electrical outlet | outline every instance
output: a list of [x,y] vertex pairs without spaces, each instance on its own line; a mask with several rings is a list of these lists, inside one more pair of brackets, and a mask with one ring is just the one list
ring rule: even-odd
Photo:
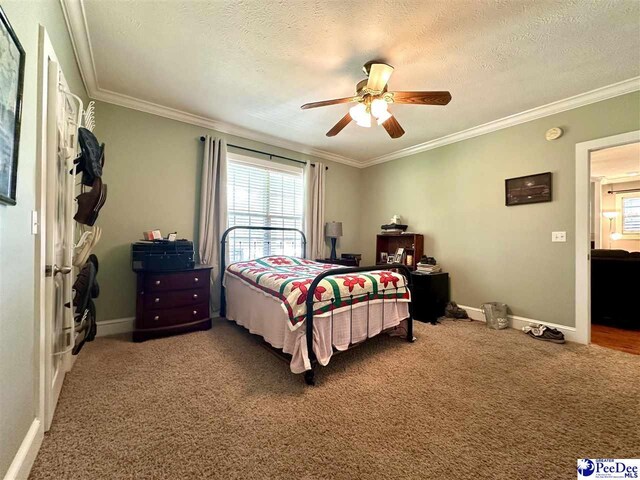
[[564,231],[558,231],[556,232],[552,232],[552,242],[566,242],[566,232]]

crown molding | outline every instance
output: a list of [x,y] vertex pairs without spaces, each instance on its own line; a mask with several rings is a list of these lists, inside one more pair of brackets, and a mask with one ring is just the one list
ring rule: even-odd
[[277,147],[355,167],[363,168],[363,163],[343,156],[266,134],[261,133],[231,124],[196,115],[115,92],[100,88],[96,91],[91,92],[90,95],[93,99],[136,110],[208,129]]
[[640,76],[636,77],[505,117],[471,128],[363,161],[359,161],[343,156],[224,122],[201,116],[104,89],[99,86],[86,18],[83,0],[60,0],[65,19],[81,75],[89,96],[94,99],[209,129],[301,153],[359,168],[364,168],[412,155],[524,123],[611,98],[640,90]]
[[78,65],[88,96],[93,99],[148,113],[227,134],[312,156],[363,169],[364,164],[353,159],[302,144],[241,127],[228,123],[197,115],[105,89],[99,86],[90,36],[87,23],[83,0],[60,0],[61,5]]
[[370,159],[363,165],[367,167],[412,155],[503,129],[587,105],[625,94],[640,90],[640,76],[623,81],[528,110],[442,137],[378,157]]
[[90,36],[88,29],[83,1],[81,0],[59,0],[60,2],[72,45],[76,58],[81,77],[89,96],[93,97],[92,93],[99,89],[98,82]]

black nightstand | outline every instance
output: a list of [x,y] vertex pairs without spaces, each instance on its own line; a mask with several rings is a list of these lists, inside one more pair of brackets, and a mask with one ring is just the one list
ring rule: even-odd
[[444,272],[429,274],[421,274],[412,272],[411,276],[412,284],[412,315],[414,319],[435,324],[438,318],[443,316],[446,305],[450,301],[449,278],[448,273]]
[[327,258],[323,259],[315,259],[316,262],[346,266],[351,266],[355,267],[359,266],[359,261],[354,258],[338,258],[334,260]]

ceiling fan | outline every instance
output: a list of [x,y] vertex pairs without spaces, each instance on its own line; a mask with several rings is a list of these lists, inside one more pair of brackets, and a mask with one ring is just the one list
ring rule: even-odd
[[327,132],[325,136],[334,137],[352,121],[363,127],[371,127],[373,115],[378,125],[382,125],[392,138],[400,138],[405,132],[393,115],[388,110],[388,105],[393,103],[423,105],[447,105],[452,97],[448,91],[415,91],[391,92],[387,91],[387,84],[394,68],[387,64],[375,60],[367,62],[362,68],[368,78],[361,81],[356,85],[356,96],[304,104],[301,108],[306,109],[314,108],[337,104],[357,102],[337,124]]

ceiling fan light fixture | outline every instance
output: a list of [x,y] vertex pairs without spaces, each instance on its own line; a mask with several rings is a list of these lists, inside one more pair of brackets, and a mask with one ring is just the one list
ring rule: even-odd
[[377,118],[379,118],[384,115],[389,113],[387,111],[388,105],[386,101],[380,98],[375,98],[371,103],[371,114]]
[[364,115],[359,118],[356,122],[357,125],[368,128],[371,127],[371,116],[369,113],[365,113]]
[[438,105],[443,106],[448,104],[451,100],[451,94],[447,91],[388,91],[388,82],[394,70],[393,67],[379,60],[373,60],[366,63],[363,68],[367,78],[357,83],[354,96],[308,103],[301,106],[303,110],[320,107],[349,103],[357,103],[326,133],[326,137],[334,137],[353,121],[359,126],[367,128],[372,127],[374,117],[378,125],[382,125],[392,139],[400,138],[406,133],[394,116],[388,110],[388,104]]
[[349,109],[349,112],[352,118],[357,121],[367,113],[366,111],[366,107],[363,103],[358,103],[358,104],[354,106]]
[[377,124],[380,125],[381,125],[386,121],[393,115],[386,110],[383,112],[378,116],[377,117]]
[[371,127],[371,117],[367,109],[365,104],[360,103],[350,108],[349,112],[352,118],[356,121],[357,125],[364,127]]

